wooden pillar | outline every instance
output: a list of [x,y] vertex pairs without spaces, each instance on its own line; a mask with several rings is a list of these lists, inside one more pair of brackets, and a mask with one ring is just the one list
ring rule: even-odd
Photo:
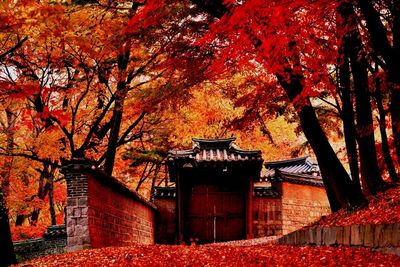
[[177,214],[177,222],[178,220],[177,227],[177,238],[178,244],[182,244],[184,243],[183,236],[183,221],[182,198],[182,185],[180,179],[181,177],[180,172],[178,169],[176,176],[176,183],[177,203],[177,210],[176,208]]
[[253,180],[251,176],[249,179],[249,183],[247,192],[246,197],[246,239],[250,239],[254,238],[253,231],[253,217],[252,219],[253,213]]

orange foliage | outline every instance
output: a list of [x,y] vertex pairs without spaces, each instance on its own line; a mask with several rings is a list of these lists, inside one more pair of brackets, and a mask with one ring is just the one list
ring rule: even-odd
[[[166,119],[165,127],[168,129],[169,140],[173,143],[173,148],[191,147],[191,137],[214,138],[228,137],[233,135],[237,137],[237,142],[240,147],[247,149],[258,149],[262,150],[264,160],[276,160],[290,158],[299,148],[306,141],[303,135],[296,134],[296,124],[288,122],[283,116],[269,115],[265,115],[263,119],[266,126],[270,132],[274,143],[262,132],[259,121],[246,117],[246,108],[240,106],[236,106],[235,100],[230,97],[235,84],[243,83],[245,78],[238,73],[233,79],[226,79],[213,83],[205,83],[193,88],[192,98],[183,105],[166,110],[164,115]],[[299,154],[309,154],[310,150],[306,149],[300,150]],[[240,126],[236,125],[235,121],[243,119]],[[251,105],[255,110],[255,105]]]

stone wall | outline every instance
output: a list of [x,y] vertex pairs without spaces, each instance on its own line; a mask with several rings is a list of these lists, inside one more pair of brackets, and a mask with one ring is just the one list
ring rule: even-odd
[[279,189],[281,191],[282,199],[282,233],[286,234],[301,228],[317,220],[322,216],[330,213],[330,209],[329,204],[324,187],[315,186],[282,182]]
[[253,233],[254,237],[260,237],[269,236],[282,235],[282,203],[280,197],[273,197],[253,196]]
[[298,230],[280,238],[277,243],[281,244],[308,245],[318,245],[333,246],[340,245],[364,247],[384,252],[393,253],[400,255],[400,223],[395,224],[379,225],[356,225],[346,226],[324,227],[315,227]]
[[114,178],[106,175],[102,172],[83,162],[75,162],[63,168],[67,183],[67,216],[66,220],[67,228],[67,251],[73,251],[88,248],[110,246],[125,246],[133,243],[148,244],[154,244],[155,206],[141,197],[135,192],[129,189]]
[[19,263],[33,259],[42,256],[53,254],[60,254],[65,252],[67,242],[67,238],[65,229],[65,225],[56,225],[47,227],[47,232],[43,236],[43,238],[32,239],[14,242],[14,249]]
[[88,181],[90,174],[88,171],[89,166],[78,164],[74,164],[64,167],[62,170],[66,176],[67,188],[66,226],[67,232],[67,251],[72,251],[81,249],[90,248],[90,243],[88,219]]

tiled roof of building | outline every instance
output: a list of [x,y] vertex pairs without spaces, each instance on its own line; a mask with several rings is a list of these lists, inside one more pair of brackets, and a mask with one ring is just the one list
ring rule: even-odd
[[261,180],[268,180],[274,183],[275,182],[285,181],[291,183],[304,184],[316,186],[323,186],[322,177],[321,179],[319,166],[308,157],[301,157],[287,160],[267,162],[265,164],[266,170],[261,172]]
[[277,175],[273,178],[271,178],[271,182],[275,182],[282,181],[298,184],[310,185],[315,186],[323,187],[324,185],[321,176],[314,174],[316,175],[305,174],[291,173],[280,171],[278,171]]
[[278,161],[266,162],[264,166],[268,169],[262,172],[261,177],[274,177],[276,169],[280,171],[289,173],[306,174],[319,173],[319,166],[315,163],[307,156],[303,157],[286,160]]
[[230,138],[218,139],[205,139],[193,138],[193,145],[192,149],[186,150],[176,150],[168,152],[171,159],[186,158],[192,159],[198,162],[211,161],[262,161],[261,152],[260,150],[247,150],[239,149],[234,142],[236,140],[235,136]]
[[304,157],[295,158],[291,159],[275,161],[266,162],[265,165],[268,168],[279,168],[296,165],[300,165],[310,163],[312,163],[309,157],[308,156],[304,156]]

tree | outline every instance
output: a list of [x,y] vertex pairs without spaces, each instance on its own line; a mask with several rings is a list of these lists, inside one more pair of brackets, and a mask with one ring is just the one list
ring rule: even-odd
[[400,164],[400,77],[397,72],[400,68],[400,24],[399,20],[400,12],[400,3],[397,1],[361,1],[356,1],[366,23],[366,28],[373,53],[374,59],[383,69],[385,73],[390,93],[390,109],[393,135],[396,151],[398,164]]
[[[270,74],[275,74],[277,80],[296,109],[303,131],[314,151],[319,162],[330,202],[333,211],[346,207],[359,205],[365,201],[360,189],[352,182],[331,146],[319,122],[310,99],[313,95],[318,94],[316,88],[330,84],[326,81],[329,62],[335,59],[331,52],[333,43],[325,39],[323,35],[329,32],[329,27],[332,26],[330,13],[335,5],[313,4],[297,1],[284,5],[280,2],[247,1],[231,8],[229,13],[222,18],[213,29],[218,35],[217,42],[228,42],[230,46],[225,46],[218,66],[226,64],[226,59],[231,58],[247,65],[249,60],[255,60],[264,66]],[[238,54],[244,50],[251,52]],[[322,53],[327,53],[326,56],[318,56]],[[212,37],[204,40],[212,41]]]
[[[126,5],[115,7],[99,5],[86,6],[62,5],[55,3],[31,3],[8,1],[1,3],[1,43],[0,60],[2,65],[1,74],[1,99],[25,99],[25,103],[21,108],[26,116],[19,117],[23,129],[28,128],[35,137],[48,141],[56,139],[52,144],[55,149],[45,150],[51,146],[39,147],[33,143],[12,141],[16,128],[10,126],[7,132],[9,143],[2,151],[5,160],[4,173],[1,178],[0,224],[1,248],[1,265],[8,265],[15,262],[9,227],[8,208],[5,202],[8,192],[10,161],[16,156],[28,158],[45,164],[41,177],[46,176],[48,164],[63,158],[84,157],[93,157],[101,163],[105,160],[106,153],[109,161],[114,157],[116,146],[121,146],[141,136],[132,132],[146,114],[151,111],[148,106],[138,105],[139,97],[130,103],[137,105],[124,120],[124,124],[121,123],[123,101],[134,89],[148,92],[153,88],[167,88],[166,84],[174,80],[169,78],[174,72],[166,72],[166,53],[169,44],[174,42],[176,33],[169,28],[157,28],[153,27],[161,16],[149,16],[150,11],[156,11],[160,6],[150,1],[144,7],[133,2],[128,9]],[[47,183],[43,183],[43,187],[39,187],[40,199],[46,195]],[[107,136],[109,132],[110,144],[107,149]],[[154,33],[146,39],[146,31]],[[6,111],[10,119],[14,113]],[[51,151],[50,158],[44,152]],[[110,31],[120,34],[111,35]],[[36,220],[38,209],[34,214]],[[113,168],[108,167],[110,174]]]
[[[25,137],[17,140],[12,151],[3,146],[1,152],[8,159],[20,157],[42,163],[37,181],[39,185],[38,194],[42,198],[51,193],[54,168],[60,167],[58,162],[75,158],[85,158],[106,169],[111,175],[115,164],[114,158],[118,148],[137,140],[152,126],[145,121],[153,112],[157,112],[169,101],[175,101],[177,95],[184,94],[185,89],[201,80],[210,54],[195,54],[189,45],[192,41],[190,28],[201,29],[206,24],[197,22],[188,15],[193,11],[187,2],[173,2],[163,5],[157,1],[148,1],[142,4],[132,1],[127,1],[114,5],[100,1],[94,4],[62,5],[55,3],[39,3],[16,6],[9,2],[11,8],[4,13],[11,18],[13,14],[13,8],[31,20],[33,14],[37,16],[32,24],[24,24],[25,20],[20,19],[17,36],[30,36],[25,40],[9,48],[1,59],[1,97],[20,100],[20,110],[18,134]],[[33,214],[34,220],[38,217],[39,207]],[[190,68],[197,65],[196,71]]]
[[344,25],[340,25],[341,29],[343,48],[345,57],[349,57],[348,61],[351,67],[351,72],[354,84],[356,104],[357,126],[357,130],[360,161],[361,178],[363,182],[363,190],[369,194],[373,194],[380,190],[383,185],[383,181],[380,176],[375,145],[374,131],[372,113],[368,72],[368,65],[365,54],[362,48],[362,43],[360,33],[357,28],[357,23],[352,4],[344,2],[338,8],[338,12],[340,17],[340,21]]
[[[27,22],[24,26],[28,27],[35,23],[37,18],[37,14],[31,13],[31,4],[27,4],[16,1],[2,1],[0,5],[0,40],[1,44],[0,53],[0,59],[1,61],[8,58],[25,44],[29,37],[20,33],[21,25]],[[16,258],[14,252],[9,225],[8,208],[6,201],[9,190],[8,186],[9,186],[10,173],[12,165],[12,158],[4,159],[3,173],[0,178],[0,249],[2,252],[0,255],[0,266],[7,266],[16,262]],[[15,129],[13,129],[14,119],[15,115],[12,109],[8,108],[6,111],[7,121],[6,129],[7,143],[7,152],[12,152],[13,148],[13,137]],[[0,91],[7,94],[7,86],[0,82]],[[46,10],[41,14],[45,19],[46,15]]]
[[381,86],[381,81],[379,77],[379,67],[375,74],[375,91],[374,96],[378,110],[379,114],[379,118],[377,118],[379,125],[380,132],[382,141],[382,152],[384,160],[388,170],[389,176],[392,182],[397,182],[399,181],[391,154],[389,144],[388,138],[386,130],[387,130],[386,117],[386,111],[384,106],[383,101]]
[[[2,168],[0,184],[0,248],[2,252],[0,258],[0,266],[7,266],[11,264],[16,262],[11,235],[9,224],[8,209],[6,199],[10,190],[9,186],[10,180],[10,175],[12,167],[12,158],[8,158],[4,160]],[[12,152],[14,145],[14,132],[15,116],[11,108],[7,108],[6,112],[7,116],[7,121],[5,127],[6,135],[7,151]]]

